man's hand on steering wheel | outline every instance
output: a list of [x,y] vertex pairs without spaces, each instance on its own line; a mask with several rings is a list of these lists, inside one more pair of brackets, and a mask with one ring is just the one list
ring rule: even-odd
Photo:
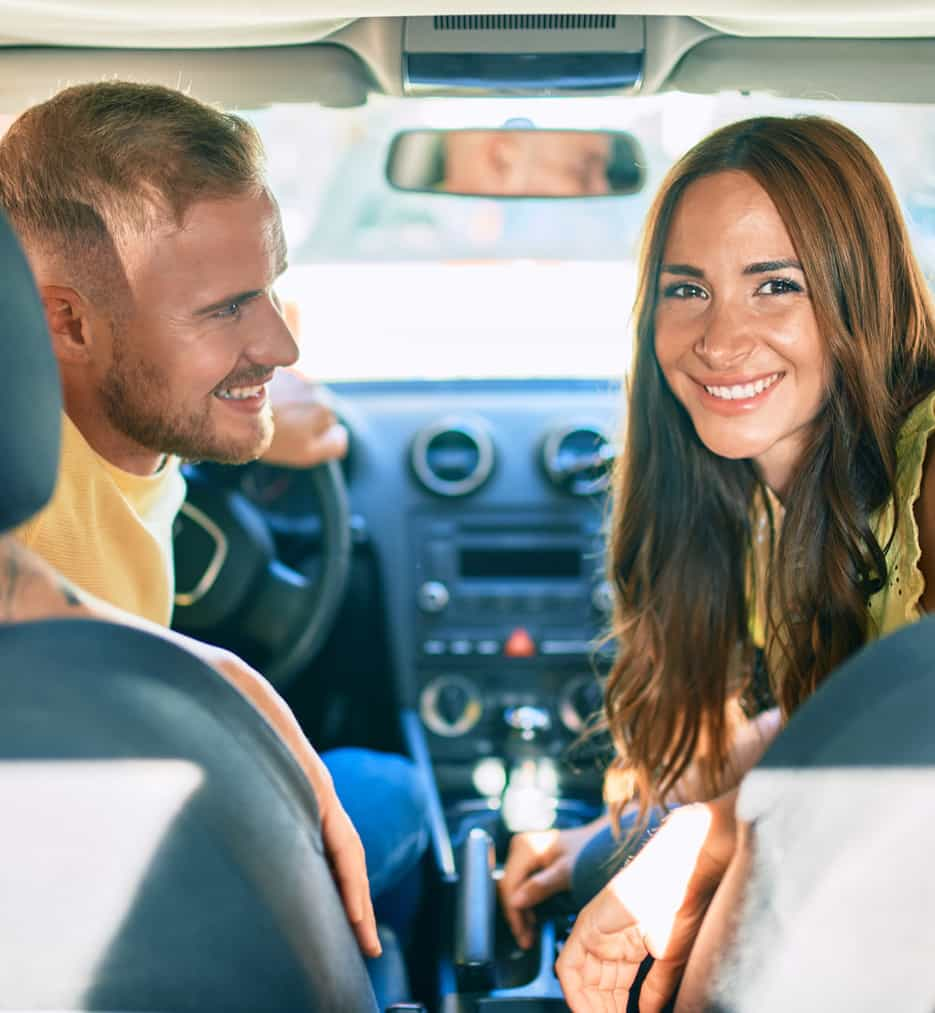
[[348,434],[344,426],[340,424],[326,400],[326,394],[319,385],[290,370],[278,368],[270,385],[275,430],[272,443],[262,459],[265,463],[296,468],[309,468],[328,461],[341,459],[346,455],[348,447]]

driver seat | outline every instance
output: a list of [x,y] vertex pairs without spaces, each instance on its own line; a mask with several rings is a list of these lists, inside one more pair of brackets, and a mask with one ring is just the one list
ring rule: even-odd
[[[174,645],[134,629],[89,620],[67,619],[0,626],[0,810],[3,814],[0,858],[0,1009],[35,1010],[188,1011],[354,1011],[377,1009],[369,980],[325,858],[315,795],[292,756],[258,712],[221,676]],[[57,369],[31,273],[8,224],[0,216],[0,357],[6,382],[0,417],[0,447],[8,464],[8,482],[0,506],[0,532],[9,532],[43,506],[55,486],[62,407]]]

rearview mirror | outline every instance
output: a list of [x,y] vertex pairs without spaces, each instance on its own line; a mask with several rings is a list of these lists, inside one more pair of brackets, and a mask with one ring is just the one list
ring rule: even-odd
[[388,155],[386,174],[391,185],[405,191],[499,197],[566,197],[627,195],[639,192],[645,183],[645,164],[639,142],[626,132],[524,129],[415,130],[400,132],[394,139]]

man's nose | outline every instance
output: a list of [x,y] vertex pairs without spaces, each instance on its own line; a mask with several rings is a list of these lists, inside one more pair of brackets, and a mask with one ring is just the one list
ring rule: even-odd
[[252,343],[251,358],[255,361],[272,367],[289,366],[295,363],[299,356],[299,348],[279,308],[271,297],[267,297],[261,326]]
[[714,301],[702,320],[703,329],[696,342],[695,352],[708,368],[714,371],[725,371],[742,363],[754,348],[756,341],[748,316],[739,308],[724,302]]

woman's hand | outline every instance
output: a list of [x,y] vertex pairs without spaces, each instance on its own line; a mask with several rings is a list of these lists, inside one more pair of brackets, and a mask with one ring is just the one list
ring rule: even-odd
[[588,824],[572,829],[515,834],[511,840],[503,873],[498,886],[500,901],[505,917],[518,944],[526,950],[532,946],[535,921],[532,908],[554,894],[570,888],[572,870],[578,855],[593,836],[609,825],[608,817],[604,816]]
[[713,802],[687,806],[674,812],[640,853],[582,910],[555,966],[567,1001],[574,1013],[591,1013],[596,1010],[625,1013],[630,989],[640,965],[647,956],[656,958],[640,989],[639,1013],[658,1013],[674,994],[706,910],[732,856],[735,839],[734,803],[736,791]]

